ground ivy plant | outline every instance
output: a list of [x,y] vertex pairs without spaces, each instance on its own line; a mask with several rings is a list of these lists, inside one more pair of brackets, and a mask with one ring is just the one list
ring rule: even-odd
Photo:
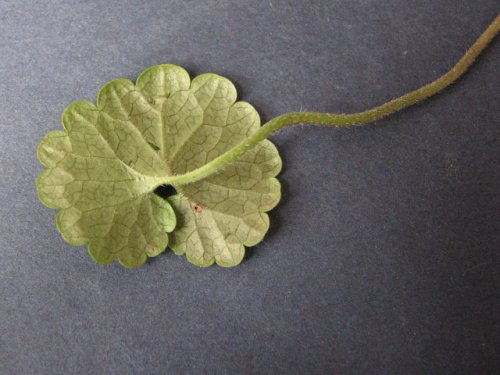
[[[48,207],[59,209],[55,224],[65,240],[76,247],[87,244],[90,255],[97,263],[108,264],[116,260],[126,267],[134,268],[169,248],[179,255],[185,254],[190,263],[200,266],[218,265],[228,267],[238,265],[243,258],[246,246],[254,246],[262,240],[269,227],[268,212],[280,201],[280,184],[276,177],[282,164],[277,148],[265,138],[284,127],[299,124],[342,126],[372,122],[433,95],[449,85],[462,75],[498,32],[500,21],[498,16],[454,68],[432,83],[370,110],[353,114],[329,114],[309,112],[298,112],[281,115],[261,126],[259,115],[249,103],[238,101],[235,86],[227,79],[215,74],[203,74],[192,79],[184,69],[175,65],[157,65],[143,72],[135,83],[125,79],[118,79],[105,84],[98,94],[96,104],[84,101],[73,103],[64,110],[62,117],[63,130],[50,131],[40,142],[37,153],[40,161],[47,168],[39,176],[36,184],[40,200]],[[176,194],[163,199],[154,191],[164,185],[174,186]]]

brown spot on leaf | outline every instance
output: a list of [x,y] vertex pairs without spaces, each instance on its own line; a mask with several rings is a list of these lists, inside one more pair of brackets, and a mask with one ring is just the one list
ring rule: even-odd
[[198,214],[202,213],[203,211],[203,207],[198,203],[194,202],[193,201],[191,205],[193,210],[193,211]]

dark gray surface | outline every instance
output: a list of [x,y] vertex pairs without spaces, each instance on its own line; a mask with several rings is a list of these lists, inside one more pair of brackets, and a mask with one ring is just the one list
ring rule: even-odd
[[271,213],[271,229],[264,242],[252,249],[240,267],[199,269],[168,251],[134,272],[115,264],[105,267],[93,263],[85,250],[64,243],[54,225],[54,212],[38,202],[33,181],[42,169],[35,157],[36,144],[47,131],[60,128],[59,116],[66,105],[77,100],[93,100],[101,84],[118,77],[134,79],[146,68],[161,63],[177,63],[194,75],[209,71],[225,75],[236,83],[241,98],[255,105],[264,121],[284,112],[299,110],[347,112],[365,109],[425,84],[450,69],[499,11],[497,0],[371,1],[104,1],[15,1],[0,1],[0,374],[9,374],[439,374],[488,374],[498,366],[498,304],[499,152],[498,67],[500,51],[497,41],[460,82],[432,100],[372,125],[339,130],[314,127],[294,127],[272,137],[284,159],[282,202]]

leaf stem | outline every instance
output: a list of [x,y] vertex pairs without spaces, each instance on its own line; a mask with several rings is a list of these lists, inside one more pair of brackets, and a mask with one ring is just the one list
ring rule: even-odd
[[168,184],[178,186],[195,182],[207,177],[216,172],[237,158],[273,133],[285,127],[300,124],[313,124],[325,126],[345,126],[369,123],[383,118],[393,113],[424,100],[434,95],[450,85],[466,72],[475,60],[494,38],[500,29],[500,15],[494,20],[452,69],[436,80],[420,88],[376,107],[362,112],[350,114],[333,114],[313,112],[292,112],[281,115],[269,121],[250,137],[231,149],[203,166],[184,174],[158,178],[158,185]]

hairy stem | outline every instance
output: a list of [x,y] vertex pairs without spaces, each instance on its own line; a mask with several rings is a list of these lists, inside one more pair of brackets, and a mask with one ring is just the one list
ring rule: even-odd
[[484,32],[452,69],[436,80],[422,87],[374,108],[362,112],[350,114],[333,114],[313,112],[292,112],[281,115],[269,121],[250,137],[233,148],[201,167],[187,173],[158,179],[158,185],[168,184],[178,186],[195,182],[207,177],[216,172],[250,149],[273,133],[285,127],[300,124],[312,124],[326,126],[345,126],[369,123],[383,118],[393,113],[433,96],[451,84],[464,74],[478,56],[494,38],[500,29],[500,16],[497,16]]

